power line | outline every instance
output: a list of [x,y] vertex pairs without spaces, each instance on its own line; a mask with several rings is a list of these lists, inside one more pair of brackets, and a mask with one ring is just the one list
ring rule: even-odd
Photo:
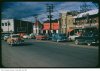
[[50,29],[51,31],[51,27],[52,19],[53,15],[51,14],[53,11],[54,5],[52,4],[46,4],[47,10],[47,12],[50,14],[48,16],[50,24]]

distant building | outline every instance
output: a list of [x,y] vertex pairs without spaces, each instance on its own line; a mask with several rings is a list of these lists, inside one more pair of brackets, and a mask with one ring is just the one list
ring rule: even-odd
[[24,21],[12,19],[2,19],[1,22],[1,27],[3,31],[2,33],[16,33],[14,34],[20,33],[24,33],[28,34],[32,33],[33,25],[31,22]]
[[79,29],[77,28],[85,29],[87,31],[92,31],[99,28],[99,16],[98,9],[94,9],[96,10],[92,10],[82,13],[78,14],[78,15],[73,17],[75,20],[74,24],[75,22],[74,26],[75,24],[75,28]]
[[36,21],[33,26],[33,32],[34,34],[38,34],[42,33],[42,27],[43,27],[41,23],[39,22],[41,21]]
[[64,13],[60,13],[60,20],[61,26],[60,24],[61,30],[60,28],[61,32],[61,33],[66,34],[70,33],[74,28],[74,23],[73,25],[74,20],[72,14],[70,12],[66,12]]

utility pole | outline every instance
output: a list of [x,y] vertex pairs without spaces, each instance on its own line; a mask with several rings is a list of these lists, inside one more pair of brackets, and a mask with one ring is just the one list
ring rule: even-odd
[[51,35],[51,31],[52,27],[51,29],[52,18],[52,14],[51,14],[53,11],[54,5],[52,4],[46,4],[47,8],[47,12],[49,12],[48,19],[49,17],[50,27],[50,33]]
[[37,16],[35,16],[35,20],[36,26],[36,33],[38,36],[38,25]]

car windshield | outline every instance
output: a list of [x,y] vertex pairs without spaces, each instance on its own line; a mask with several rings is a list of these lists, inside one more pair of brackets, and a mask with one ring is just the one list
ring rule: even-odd
[[11,37],[15,38],[19,38],[21,36],[17,35],[14,35]]
[[9,36],[9,34],[5,34],[4,36]]
[[64,34],[59,34],[59,36],[67,36]]

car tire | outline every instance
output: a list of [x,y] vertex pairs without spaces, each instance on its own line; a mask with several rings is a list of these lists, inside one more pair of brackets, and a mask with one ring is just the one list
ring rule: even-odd
[[59,40],[56,41],[59,42]]
[[75,40],[75,44],[78,45],[79,43],[79,41],[77,40]]
[[11,47],[12,45],[12,43],[10,42]]
[[10,42],[8,42],[8,45],[10,45]]
[[72,41],[70,37],[68,40],[71,41]]
[[10,45],[13,46],[13,45],[10,41]]
[[91,46],[91,43],[87,43],[88,46]]

